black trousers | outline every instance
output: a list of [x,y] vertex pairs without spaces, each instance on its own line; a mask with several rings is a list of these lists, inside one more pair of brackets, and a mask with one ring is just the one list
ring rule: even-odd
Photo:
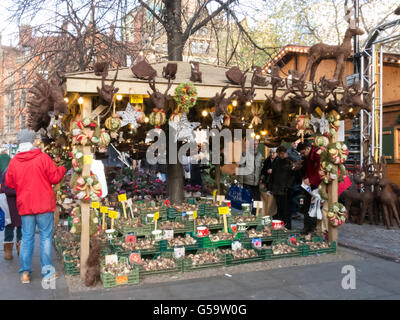
[[[314,232],[316,230],[317,222],[317,218],[314,218],[310,217],[308,213],[310,208],[312,198],[310,194],[308,192],[304,191],[305,197],[303,209],[304,219],[304,231],[308,233],[310,232]],[[315,189],[314,187],[313,190]]]
[[291,229],[291,214],[289,211],[289,198],[287,194],[283,195],[274,195],[277,206],[277,219],[282,220],[285,224],[286,229]]
[[[253,201],[261,201],[261,197],[260,192],[259,185],[254,186],[245,184],[243,184],[243,188],[249,190],[250,194],[252,195]],[[254,207],[251,213],[255,215],[256,214],[256,210]]]

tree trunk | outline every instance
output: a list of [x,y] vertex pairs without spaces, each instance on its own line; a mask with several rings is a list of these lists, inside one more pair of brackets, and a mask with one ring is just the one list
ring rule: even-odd
[[[183,38],[181,14],[181,0],[165,1],[165,20],[168,24],[167,28],[168,46],[168,61],[183,61]],[[168,194],[171,204],[181,204],[184,200],[184,191],[183,168],[182,164],[178,160],[178,164],[168,164],[167,180],[168,182]]]

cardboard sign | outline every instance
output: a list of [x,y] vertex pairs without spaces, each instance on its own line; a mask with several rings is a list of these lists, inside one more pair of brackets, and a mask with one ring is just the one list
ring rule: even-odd
[[261,248],[262,246],[262,242],[261,238],[254,238],[253,240],[252,238],[252,243],[255,248]]
[[263,202],[261,201],[253,201],[253,207],[256,208],[263,208]]
[[126,275],[122,276],[117,276],[116,278],[116,282],[118,285],[122,285],[127,283],[128,281],[128,276]]
[[154,214],[153,221],[157,221],[159,218],[159,212],[157,212]]
[[118,256],[116,255],[106,255],[105,258],[105,263],[108,264],[118,263]]
[[218,210],[220,215],[225,215],[230,213],[229,211],[229,207],[219,207]]
[[127,206],[129,207],[133,205],[132,199],[130,198],[128,199],[127,200]]
[[185,248],[183,247],[177,247],[179,248],[174,248],[174,257],[175,259],[179,259],[185,257]]
[[134,94],[130,96],[130,103],[137,104],[142,104],[143,102],[143,95],[140,95]]
[[128,243],[136,243],[136,237],[134,232],[126,234],[125,238],[125,242]]
[[103,213],[108,213],[108,207],[105,206],[101,206],[100,208],[100,212]]
[[83,158],[84,165],[91,165],[93,161],[93,155],[84,155]]
[[114,219],[118,219],[118,212],[116,211],[109,211],[108,213],[108,217]]
[[127,201],[127,197],[126,194],[120,194],[119,196],[118,194],[118,199],[120,202]]
[[140,252],[132,252],[129,256],[129,260],[131,264],[136,264],[141,263],[141,256]]
[[240,241],[233,241],[231,246],[233,251],[240,250],[242,247],[242,245]]
[[167,240],[175,238],[174,237],[174,231],[173,229],[171,230],[164,230],[163,240]]
[[92,205],[92,209],[93,208],[99,209],[100,207],[100,203],[98,202],[92,202],[91,207]]

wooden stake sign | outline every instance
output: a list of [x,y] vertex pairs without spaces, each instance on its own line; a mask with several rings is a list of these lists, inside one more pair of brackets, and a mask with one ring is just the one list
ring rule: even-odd
[[223,216],[224,224],[224,232],[227,233],[228,233],[227,224],[227,220],[226,215],[230,213],[229,211],[229,207],[220,207],[219,209],[218,207],[219,213],[219,214]]
[[196,224],[197,214],[197,210],[193,212],[193,219],[194,229],[194,233],[196,233]]
[[106,218],[105,214],[108,213],[108,207],[102,206],[100,207],[100,211],[102,214],[102,230],[105,230],[105,216]]
[[118,194],[118,199],[122,204],[124,216],[125,219],[127,219],[126,209],[125,205],[125,201],[127,201],[127,197],[126,194],[120,194],[119,196]]
[[128,199],[126,203],[130,210],[131,215],[132,219],[134,218],[133,209],[132,207],[133,203],[131,198],[129,199]]
[[263,202],[261,201],[255,201],[254,200],[253,205],[256,209],[256,215],[258,218],[259,214],[259,209],[262,208],[263,208]]
[[154,214],[153,221],[155,221],[155,229],[153,230],[157,230],[157,222],[159,218],[159,212],[157,212]]
[[220,206],[221,206],[223,201],[225,200],[225,196],[218,195],[217,197],[217,201],[218,201]]
[[109,210],[108,213],[108,217],[111,218],[111,229],[114,229],[114,220],[117,219],[118,219],[118,213],[117,211]]
[[213,202],[215,203],[216,202],[217,190],[216,188],[213,192]]

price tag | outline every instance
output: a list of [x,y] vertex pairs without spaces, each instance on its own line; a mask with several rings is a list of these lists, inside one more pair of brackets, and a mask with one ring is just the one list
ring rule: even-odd
[[197,210],[193,212],[193,219],[196,219],[197,217]]
[[295,245],[296,243],[296,239],[297,241],[296,236],[297,235],[291,235],[293,236],[289,236],[289,238],[288,238],[291,244]]
[[108,264],[118,263],[118,256],[116,255],[106,255],[105,258],[105,263]]
[[126,234],[125,241],[127,243],[135,243],[136,241],[136,237],[134,232]]
[[128,281],[128,276],[126,275],[122,276],[117,276],[116,278],[116,282],[118,285],[122,285],[127,283]]
[[213,198],[215,199],[217,194],[217,190],[215,189],[213,192]]
[[91,165],[93,161],[93,155],[84,155],[83,158],[84,165]]
[[230,213],[229,210],[229,208],[227,207],[219,207],[218,210],[219,210],[219,214],[221,215],[225,215]]
[[64,226],[68,226],[68,221],[67,220],[63,222]]
[[114,219],[118,219],[118,212],[116,211],[108,211],[108,217]]
[[217,197],[217,201],[220,202],[224,201],[225,200],[225,196],[221,195],[218,195]]
[[153,221],[157,221],[159,218],[159,212],[157,212],[154,214]]
[[100,206],[99,202],[92,202],[92,208],[94,208],[99,209],[100,207]]
[[130,96],[130,103],[137,104],[142,104],[143,102],[143,95],[139,95],[135,94]]
[[128,199],[127,200],[127,206],[129,207],[133,205],[132,199],[130,198]]
[[108,213],[108,207],[105,206],[101,206],[100,208],[100,212],[103,213]]
[[127,197],[126,194],[120,194],[119,196],[118,194],[118,199],[120,202],[127,201]]
[[254,201],[253,204],[254,208],[263,208],[263,202],[261,201]]
[[242,245],[240,241],[233,241],[231,245],[233,251],[240,250],[242,247]]
[[173,229],[171,230],[164,230],[163,240],[164,238],[164,240],[173,239],[174,237],[174,231]]
[[129,255],[129,259],[130,263],[135,264],[141,263],[141,256],[140,252],[133,252]]

